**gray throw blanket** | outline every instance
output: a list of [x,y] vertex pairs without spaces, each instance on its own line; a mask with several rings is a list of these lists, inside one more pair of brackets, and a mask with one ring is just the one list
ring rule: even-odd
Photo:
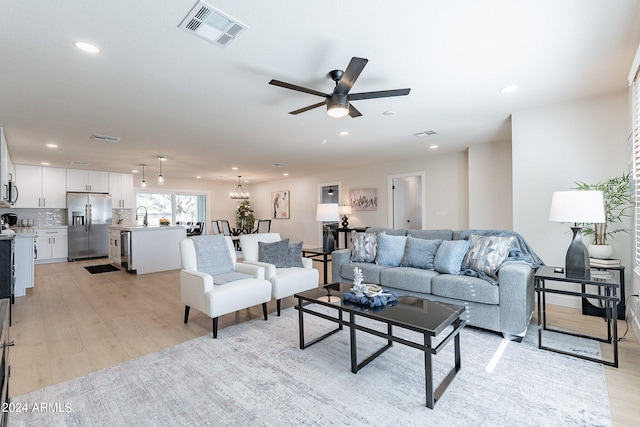
[[254,277],[246,274],[235,272],[233,261],[229,252],[228,244],[224,236],[220,235],[213,235],[209,236],[195,236],[191,238],[193,240],[196,252],[198,271],[211,275],[215,285],[220,285],[234,281]]
[[[513,236],[515,239],[509,251],[508,256],[500,266],[511,263],[522,263],[527,264],[535,269],[545,264],[542,261],[529,245],[522,236],[515,232],[506,230],[475,230],[471,229],[461,231],[459,239],[468,240],[470,234],[475,234],[485,236],[491,236],[506,237]],[[462,271],[461,274],[469,276],[477,277],[495,285],[497,282],[494,278],[490,277],[483,273],[467,269]]]

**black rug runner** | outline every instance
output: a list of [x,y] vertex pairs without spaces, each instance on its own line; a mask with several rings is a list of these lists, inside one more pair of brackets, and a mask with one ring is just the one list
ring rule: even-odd
[[110,264],[106,264],[102,265],[99,265],[83,267],[87,270],[92,274],[102,273],[116,271],[120,271],[120,269]]

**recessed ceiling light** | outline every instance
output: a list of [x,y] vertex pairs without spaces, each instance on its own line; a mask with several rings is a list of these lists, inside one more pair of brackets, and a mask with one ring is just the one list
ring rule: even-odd
[[234,167],[236,166],[232,167],[232,170],[237,171],[238,169],[238,167]]
[[53,148],[58,148],[58,145],[56,144],[51,143],[47,143],[46,146],[46,147]]
[[85,52],[94,54],[100,52],[99,48],[92,44],[85,42],[73,42],[74,46],[79,49]]
[[132,169],[132,173],[137,174],[135,173],[139,173],[140,172],[136,169]]
[[438,147],[438,145],[434,144],[429,147],[431,149],[437,149]]
[[339,135],[344,136],[349,135],[349,132],[347,131],[341,131],[340,130]]
[[500,91],[502,93],[507,93],[515,91],[519,88],[518,87],[517,85],[511,85],[501,88]]
[[41,162],[41,165],[45,166],[49,166],[51,164],[48,162]]
[[201,176],[197,175],[199,176],[196,176],[196,179],[201,179]]
[[283,176],[289,176],[289,174],[287,173],[283,173]]
[[322,146],[323,145],[327,143],[327,141],[325,138],[322,142]]

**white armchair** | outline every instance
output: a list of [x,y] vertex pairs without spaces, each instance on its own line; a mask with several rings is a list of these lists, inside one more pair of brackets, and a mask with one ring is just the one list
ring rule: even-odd
[[259,242],[271,243],[276,242],[281,240],[279,233],[257,233],[257,234],[240,235],[240,243],[244,260],[243,263],[257,266],[264,267],[265,271],[265,278],[271,282],[272,286],[272,297],[277,301],[277,315],[280,316],[281,306],[281,299],[294,294],[300,292],[318,287],[319,277],[319,271],[313,268],[313,260],[302,257],[302,267],[277,268],[272,264],[259,262]]
[[[264,319],[267,320],[267,302],[271,300],[271,282],[265,279],[265,271],[263,267],[247,264],[237,263],[234,245],[230,237],[218,235],[212,235],[184,239],[179,243],[182,265],[182,269],[180,273],[181,299],[185,306],[184,323],[187,323],[191,306],[213,318],[213,338],[217,338],[218,320],[219,316],[256,305],[262,304]],[[219,239],[224,239],[232,262],[231,272],[213,276],[203,271],[205,268],[198,268],[198,254],[193,239],[201,239],[198,247],[207,249],[211,247],[224,251],[224,246]],[[218,251],[218,255],[210,262],[229,267],[228,260],[223,252]],[[251,278],[239,277],[235,272],[253,276]],[[206,239],[218,239],[217,243]],[[209,258],[199,258],[202,260],[206,259],[208,264]],[[224,281],[228,282],[224,284],[216,284]]]

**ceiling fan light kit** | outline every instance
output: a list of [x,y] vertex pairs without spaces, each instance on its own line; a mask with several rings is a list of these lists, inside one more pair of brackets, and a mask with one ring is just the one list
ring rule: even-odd
[[348,115],[353,118],[363,115],[349,102],[355,100],[360,100],[409,95],[410,88],[348,94],[352,87],[369,60],[364,58],[353,57],[345,70],[333,70],[328,74],[331,79],[335,81],[335,87],[332,93],[328,94],[311,89],[273,79],[269,83],[269,84],[326,98],[324,102],[320,102],[315,104],[292,111],[289,114],[295,115],[326,105],[328,115],[337,118]]

